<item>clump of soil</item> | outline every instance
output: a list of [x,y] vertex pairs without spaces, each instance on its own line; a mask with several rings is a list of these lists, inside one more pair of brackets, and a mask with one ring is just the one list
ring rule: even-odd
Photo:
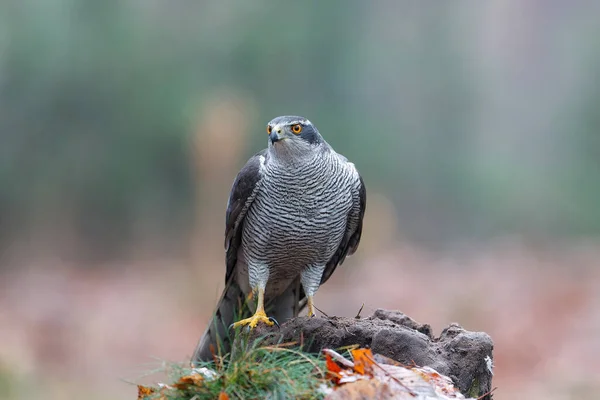
[[[451,378],[455,386],[466,396],[477,397],[490,393],[492,380],[493,342],[488,334],[481,332],[471,332],[454,323],[445,328],[437,339],[433,336],[430,326],[418,323],[401,312],[378,309],[368,318],[322,317],[300,317],[292,319],[283,324],[280,328],[261,326],[251,332],[252,338],[262,337],[266,344],[272,344],[284,342],[296,342],[304,351],[319,352],[324,348],[336,349],[345,346],[357,345],[370,348],[373,353],[380,354],[407,366],[432,367],[438,372]],[[491,395],[486,395],[483,399],[490,399]]]

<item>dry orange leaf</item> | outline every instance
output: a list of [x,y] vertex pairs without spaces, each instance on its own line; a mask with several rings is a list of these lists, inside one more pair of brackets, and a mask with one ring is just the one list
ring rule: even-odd
[[338,383],[339,382],[341,367],[332,359],[331,355],[326,353],[325,355],[326,359],[326,365],[328,373],[330,374],[334,383]]
[[341,371],[341,367],[333,360],[330,354],[325,354],[326,358],[326,366],[329,372],[331,372],[337,374]]
[[222,392],[219,393],[218,400],[229,400],[229,395],[228,397],[227,393],[222,391]]
[[201,386],[204,379],[201,374],[190,374],[192,375],[187,375],[180,378],[178,382],[172,385],[178,389],[184,389],[191,385],[200,386]]
[[356,349],[351,351],[352,356],[354,361],[354,370],[355,372],[363,375],[372,371],[372,367],[374,363],[373,359],[373,355],[370,349]]
[[148,396],[153,395],[151,394],[155,393],[155,389],[153,388],[140,385],[137,385],[138,389],[138,400],[143,400]]
[[329,349],[324,349],[321,351],[325,354],[330,356],[331,358],[340,368],[351,369],[354,367],[354,363],[348,360],[338,353],[333,350]]

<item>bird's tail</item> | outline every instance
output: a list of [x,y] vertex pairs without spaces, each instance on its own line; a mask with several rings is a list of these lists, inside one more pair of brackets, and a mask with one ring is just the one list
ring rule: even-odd
[[[229,326],[237,320],[251,316],[250,308],[254,309],[254,302],[248,302],[243,292],[232,276],[226,284],[213,316],[194,352],[191,363],[195,365],[199,362],[212,360],[215,355],[224,355],[231,351],[231,344],[233,340],[233,332],[229,331]],[[306,298],[298,277],[280,296],[266,300],[265,307],[266,314],[274,318],[281,324],[293,317],[297,317],[299,313],[306,305]]]
[[245,303],[245,297],[240,287],[233,279],[229,279],[224,289],[212,318],[198,344],[194,352],[192,359],[192,364],[196,364],[203,361],[209,361],[213,359],[214,355],[224,355],[230,351],[231,347],[232,338],[228,328],[236,319],[245,318],[245,314],[249,314],[248,308]]
[[299,277],[293,281],[283,293],[277,297],[266,301],[265,308],[267,315],[274,318],[278,323],[282,324],[293,317],[297,317],[306,304],[305,300],[305,296]]

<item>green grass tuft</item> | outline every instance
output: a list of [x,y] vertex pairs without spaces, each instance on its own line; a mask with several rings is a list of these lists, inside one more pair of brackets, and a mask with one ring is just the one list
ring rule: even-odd
[[212,380],[204,379],[198,384],[176,385],[180,378],[192,374],[193,369],[170,364],[168,373],[170,382],[165,382],[171,386],[178,386],[173,389],[163,389],[144,399],[192,400],[217,399],[220,393],[224,392],[232,399],[318,399],[325,396],[317,389],[323,384],[330,384],[325,378],[325,360],[321,357],[281,346],[260,347],[256,345],[248,346],[244,351],[237,351],[211,362],[200,363],[197,368],[204,367],[216,372],[216,378]]

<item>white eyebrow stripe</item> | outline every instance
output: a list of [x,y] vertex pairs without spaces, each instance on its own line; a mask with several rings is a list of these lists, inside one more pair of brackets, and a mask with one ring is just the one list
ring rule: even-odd
[[306,125],[310,125],[310,121],[306,120],[293,120],[295,121],[291,121],[287,124],[292,125],[299,124]]

